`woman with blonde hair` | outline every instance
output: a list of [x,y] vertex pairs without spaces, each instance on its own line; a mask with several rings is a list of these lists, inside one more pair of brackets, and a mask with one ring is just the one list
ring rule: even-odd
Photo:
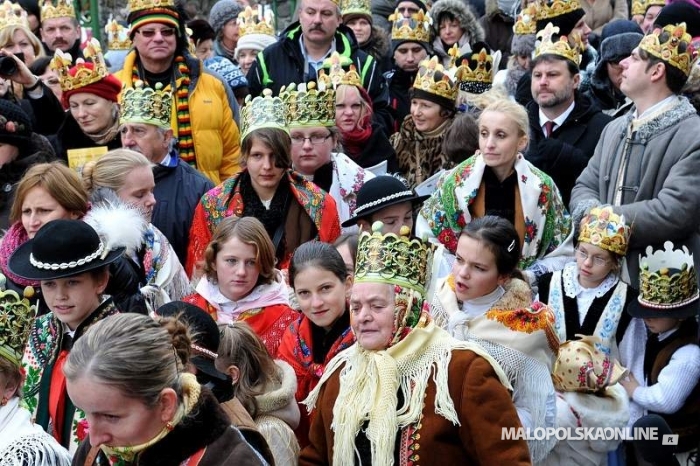
[[103,464],[196,464],[213,466],[233,464],[261,465],[265,463],[230,422],[209,390],[198,384],[195,375],[183,371],[183,361],[189,361],[191,338],[187,327],[176,319],[154,320],[146,316],[123,313],[96,324],[76,343],[64,367],[67,389],[73,402],[85,413],[89,426],[89,434],[81,444],[74,458],[74,464],[84,465]]
[[186,297],[185,301],[195,305],[208,312],[219,323],[229,323],[239,321],[247,322],[264,343],[271,355],[275,355],[283,334],[290,323],[295,319],[297,314],[289,305],[289,293],[281,272],[275,268],[275,253],[274,246],[261,222],[253,217],[229,217],[220,223],[204,253],[203,269],[204,275],[196,286],[196,293]]
[[88,162],[83,168],[82,175],[83,183],[89,194],[93,207],[84,220],[91,224],[108,243],[126,248],[126,256],[132,268],[135,278],[140,284],[140,288],[151,310],[173,300],[180,300],[192,291],[181,264],[167,239],[150,221],[155,200],[153,193],[155,184],[150,162],[146,157],[137,152],[126,149],[117,149],[106,154],[96,161]]
[[258,429],[268,443],[275,460],[275,464],[284,465],[296,464],[299,453],[299,445],[292,430],[299,424],[300,413],[295,398],[297,383],[295,373],[291,366],[282,360],[273,359],[260,338],[246,322],[233,322],[220,326],[220,341],[217,358],[215,364],[217,370],[230,376],[234,387],[234,394],[253,417]]
[[525,159],[522,153],[528,142],[528,115],[523,106],[502,98],[486,106],[478,118],[479,150],[441,178],[434,193],[425,202],[416,223],[416,234],[420,237],[426,235],[443,245],[452,256],[456,253],[458,241],[463,228],[474,219],[490,215],[505,218],[515,227],[519,237],[521,256],[518,266],[525,274],[531,286],[535,285],[538,277],[548,272],[561,269],[573,255],[571,218],[552,179]]
[[25,25],[18,24],[1,27],[0,32],[0,49],[14,53],[22,53],[24,62],[29,68],[36,59],[45,56],[41,42]]

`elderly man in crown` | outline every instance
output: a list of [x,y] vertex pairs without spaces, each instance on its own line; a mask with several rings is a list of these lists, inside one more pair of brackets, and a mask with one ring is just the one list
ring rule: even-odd
[[315,412],[310,433],[310,445],[302,450],[299,465],[395,465],[500,464],[512,466],[530,464],[530,456],[525,440],[502,440],[502,429],[522,427],[509,393],[512,388],[499,364],[481,347],[473,343],[457,341],[433,322],[427,308],[424,291],[433,247],[407,237],[410,229],[403,227],[399,235],[392,233],[381,235],[382,223],[377,221],[370,232],[363,232],[359,240],[355,279],[350,302],[351,324],[358,342],[330,361],[318,385],[305,401]]
[[126,88],[132,88],[138,80],[153,88],[159,84],[172,95],[172,108],[170,118],[170,125],[177,140],[180,158],[201,172],[215,184],[222,182],[239,171],[240,143],[240,132],[233,118],[236,103],[232,91],[223,80],[203,67],[201,62],[190,54],[188,37],[185,31],[183,13],[176,8],[173,0],[129,0],[130,39],[133,43],[133,50],[126,56],[123,67],[117,76]]

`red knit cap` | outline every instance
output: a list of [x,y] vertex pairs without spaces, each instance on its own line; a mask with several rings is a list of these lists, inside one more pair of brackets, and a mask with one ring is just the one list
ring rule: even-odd
[[[121,81],[111,74],[108,74],[96,82],[91,83],[85,86],[78,87],[68,90],[63,91],[62,99],[65,106],[68,106],[70,96],[77,93],[88,93],[93,94],[116,103],[119,95],[122,89],[122,85]],[[94,69],[93,63],[86,62],[80,65],[80,67],[92,70]],[[69,70],[70,76],[75,76],[79,68],[78,66],[74,66]]]

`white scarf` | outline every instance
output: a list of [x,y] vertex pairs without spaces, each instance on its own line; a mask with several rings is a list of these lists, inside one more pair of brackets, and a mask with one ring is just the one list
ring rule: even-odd
[[19,406],[19,397],[12,397],[5,406],[0,407],[0,464],[4,466],[70,466],[71,458],[68,452],[60,445],[38,425],[32,423],[30,412]]

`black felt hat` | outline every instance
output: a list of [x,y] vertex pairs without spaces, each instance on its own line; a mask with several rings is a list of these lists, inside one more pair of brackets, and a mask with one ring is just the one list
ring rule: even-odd
[[342,227],[349,227],[355,225],[358,220],[367,218],[381,209],[397,204],[405,202],[411,202],[415,204],[422,202],[430,196],[419,196],[413,190],[409,188],[399,179],[388,175],[382,175],[374,178],[368,181],[357,191],[356,206],[353,217],[342,223]]
[[215,321],[207,312],[192,304],[180,301],[173,301],[162,306],[156,310],[156,314],[162,317],[177,317],[187,324],[190,328],[194,336],[192,346],[193,354],[190,361],[201,371],[210,376],[220,380],[228,380],[227,376],[216,369],[214,364],[217,354],[220,338],[219,330]]
[[33,239],[22,244],[12,255],[9,260],[8,265],[11,272],[21,277],[32,280],[49,280],[74,276],[110,264],[123,255],[125,249],[107,250],[96,231],[88,224],[80,220],[71,220],[59,219],[47,223],[40,228]]

